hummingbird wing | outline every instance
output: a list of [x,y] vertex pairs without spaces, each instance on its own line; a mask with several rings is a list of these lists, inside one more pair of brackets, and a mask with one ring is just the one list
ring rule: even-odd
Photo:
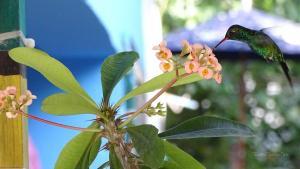
[[251,49],[257,54],[263,57],[264,59],[272,61],[279,62],[284,61],[283,55],[280,49],[274,41],[266,34],[262,32],[258,31],[257,31],[253,39],[248,43]]
[[289,83],[289,84],[293,90],[293,84],[291,78],[289,74],[289,69],[285,61],[282,53],[280,49],[274,41],[266,34],[260,31],[258,31],[256,36],[253,41],[249,43],[250,48],[256,53],[261,56],[267,60],[276,61],[274,62],[279,62]]
[[278,29],[282,27],[283,26],[273,26],[269,27],[263,28],[258,31],[265,33],[266,33],[270,31],[275,31],[273,30]]

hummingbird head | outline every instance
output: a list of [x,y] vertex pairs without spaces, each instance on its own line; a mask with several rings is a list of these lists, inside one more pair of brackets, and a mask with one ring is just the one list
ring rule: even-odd
[[246,29],[248,29],[239,25],[233,25],[231,26],[230,26],[226,33],[225,37],[214,47],[214,49],[218,47],[220,44],[229,39],[233,40],[237,40],[242,39],[243,34],[242,31]]

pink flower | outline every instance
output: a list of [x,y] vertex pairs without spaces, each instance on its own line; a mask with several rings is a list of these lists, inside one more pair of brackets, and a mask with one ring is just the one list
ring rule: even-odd
[[168,62],[161,62],[160,65],[160,69],[164,72],[170,72],[174,69],[174,65],[172,63]]
[[3,101],[5,99],[6,95],[6,93],[0,90],[0,101]]
[[34,95],[32,95],[31,91],[27,90],[25,93],[26,96],[31,99],[35,99],[38,98]]
[[192,48],[194,52],[197,51],[201,51],[203,49],[203,45],[198,43],[196,43],[192,45]]
[[183,49],[182,47],[182,51],[180,55],[181,56],[183,56],[190,53],[192,51],[192,47],[187,40],[183,40],[182,43]]
[[17,90],[15,86],[10,86],[6,87],[6,88],[4,92],[8,94],[9,95],[16,95]]
[[32,95],[32,93],[28,90],[22,95],[17,99],[16,95],[17,93],[16,87],[12,86],[9,86],[3,91],[4,90],[0,90],[0,113],[4,113],[7,117],[8,118],[15,118],[18,116],[18,112],[20,111],[24,111],[25,107],[31,104],[32,104],[32,100],[38,98],[34,95]]
[[153,47],[153,50],[161,50],[162,48],[166,48],[167,44],[166,41],[163,41],[159,43],[159,45]]
[[199,44],[194,44],[193,46],[192,44],[191,60],[197,59],[198,60],[200,56],[201,52],[203,49],[203,45]]
[[206,45],[204,47],[205,51],[205,55],[207,55],[207,56],[212,54],[212,49]]
[[[208,65],[208,61],[207,57],[202,57],[199,61],[200,66],[207,66]],[[203,55],[202,53],[201,55]]]
[[214,65],[216,65],[218,62],[217,58],[213,56],[209,56],[208,59],[209,64]]
[[161,42],[158,46],[155,46],[154,45],[153,50],[158,50],[160,51],[156,52],[156,56],[159,60],[163,61],[167,61],[168,60],[172,57],[172,53],[171,50],[166,47],[166,42],[165,41]]
[[222,67],[212,50],[211,48],[206,45],[198,44],[191,44],[186,40],[182,40],[182,50],[179,56],[180,58],[175,57],[173,58],[171,50],[167,48],[166,42],[162,42],[158,45],[153,47],[154,50],[158,50],[156,54],[157,58],[161,61],[160,65],[160,69],[164,72],[170,72],[174,70],[175,66],[179,68],[184,67],[186,73],[190,74],[196,72],[204,79],[209,79],[213,78],[218,82],[216,83],[221,83],[222,79],[221,73]]
[[172,53],[170,49],[166,48],[161,49],[158,53],[157,51],[156,56],[159,60],[163,61],[166,61],[170,59],[172,57]]
[[19,98],[19,103],[20,105],[24,105],[28,106],[32,104],[32,100],[38,98],[34,95],[32,95],[32,94],[28,89],[23,96],[22,94]]
[[214,76],[215,81],[219,84],[222,82],[222,75],[220,73],[216,73]]
[[20,105],[24,103],[25,101],[26,103],[27,97],[26,95],[21,95],[19,98],[19,103]]
[[3,102],[0,98],[0,108],[1,110],[4,106],[4,100]]
[[216,63],[215,67],[214,67],[216,71],[221,71],[222,69],[222,67],[220,63]]
[[186,62],[185,63],[185,69],[186,73],[190,73],[197,72],[199,67],[199,63],[195,61],[188,61]]
[[198,70],[199,75],[205,79],[211,79],[213,75],[213,71],[210,69],[206,67],[200,67]]

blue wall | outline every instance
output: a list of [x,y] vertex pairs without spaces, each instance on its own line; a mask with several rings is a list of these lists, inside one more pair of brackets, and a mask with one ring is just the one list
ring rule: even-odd
[[[109,1],[91,0],[26,0],[26,14],[27,36],[35,39],[37,44],[37,48],[42,49],[68,66],[80,83],[98,103],[101,99],[100,66],[102,61],[109,55],[121,50],[127,50],[133,47],[139,51],[142,52],[141,21],[140,15],[141,5],[139,0],[133,0],[121,1],[113,0]],[[32,139],[39,152],[43,169],[53,169],[56,160],[64,144],[68,142],[78,132],[59,128],[40,123],[29,119],[29,131]],[[29,109],[30,113],[43,118],[70,125],[85,127],[91,122],[87,120],[95,118],[90,115],[86,115],[63,117],[52,116],[41,112],[40,107],[42,100],[49,95],[59,91],[36,71],[28,68],[28,88],[39,97]],[[117,90],[113,93],[112,100],[115,101],[124,94],[124,86],[121,82],[117,87]],[[97,159],[95,165],[91,168],[95,168],[107,160],[107,153],[102,153]]]

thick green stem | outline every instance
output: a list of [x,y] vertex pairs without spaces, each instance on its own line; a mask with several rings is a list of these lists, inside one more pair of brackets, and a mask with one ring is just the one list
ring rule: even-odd
[[178,77],[176,77],[173,79],[164,87],[148,101],[142,106],[134,113],[125,121],[120,125],[119,126],[118,128],[122,128],[128,124],[134,119],[141,113],[149,106],[160,96],[175,84],[179,79],[187,76],[191,74],[186,73]]

